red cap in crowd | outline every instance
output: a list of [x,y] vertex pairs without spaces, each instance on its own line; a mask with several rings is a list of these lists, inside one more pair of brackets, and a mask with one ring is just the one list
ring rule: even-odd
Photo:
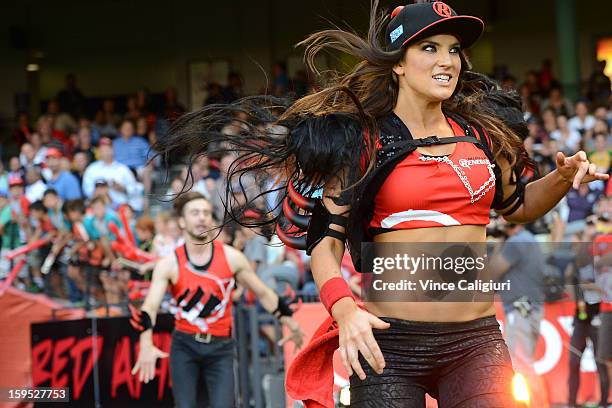
[[9,186],[22,185],[24,184],[23,178],[22,177],[17,175],[14,175],[10,177],[9,176],[8,183]]
[[46,153],[46,157],[52,157],[61,158],[63,157],[63,153],[58,149],[53,147],[49,148],[48,148]]

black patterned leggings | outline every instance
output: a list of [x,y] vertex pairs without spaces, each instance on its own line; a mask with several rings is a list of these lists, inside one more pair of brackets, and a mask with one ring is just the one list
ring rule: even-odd
[[511,360],[495,317],[491,316],[467,322],[449,323],[418,322],[382,317],[381,319],[390,323],[391,327],[385,330],[374,329],[374,335],[384,356],[386,365],[383,373],[378,375],[360,355],[359,359],[367,378],[362,381],[355,374],[350,377],[351,408],[382,407],[425,408],[425,393],[437,399],[439,408],[498,408],[515,407],[511,387],[513,372]]

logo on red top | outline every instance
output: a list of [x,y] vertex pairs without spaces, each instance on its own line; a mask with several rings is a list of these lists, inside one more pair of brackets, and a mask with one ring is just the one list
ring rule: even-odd
[[440,1],[438,1],[433,3],[433,9],[436,13],[442,17],[446,18],[451,17],[452,13],[451,8],[446,4]]

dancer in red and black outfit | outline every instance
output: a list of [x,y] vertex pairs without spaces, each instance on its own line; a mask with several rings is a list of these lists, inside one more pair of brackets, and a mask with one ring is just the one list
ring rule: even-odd
[[156,359],[168,356],[152,344],[152,328],[155,324],[156,315],[168,286],[172,294],[172,311],[176,319],[170,354],[170,364],[174,399],[177,407],[189,408],[198,406],[198,386],[202,377],[206,385],[205,393],[210,407],[225,408],[234,406],[234,375],[233,371],[234,343],[231,332],[232,320],[232,296],[235,280],[253,291],[265,309],[272,313],[290,328],[290,334],[280,342],[294,341],[297,347],[301,345],[303,335],[297,323],[290,317],[292,312],[287,303],[262,283],[250,267],[247,259],[241,252],[216,240],[211,242],[208,232],[212,230],[212,204],[199,193],[187,193],[178,199],[175,206],[185,237],[185,244],[176,249],[175,253],[160,260],[154,270],[150,289],[140,311],[133,309],[133,325],[141,331],[139,356],[132,372],[139,372],[139,380],[147,382],[154,378]]
[[[333,372],[331,355],[337,347],[351,379],[351,407],[424,407],[427,392],[444,407],[513,407],[510,385],[513,372],[509,354],[500,332],[492,301],[455,303],[449,302],[406,303],[369,301],[359,308],[340,272],[340,263],[347,243],[356,268],[360,269],[360,249],[363,242],[485,242],[490,207],[515,224],[531,221],[547,213],[574,185],[608,177],[595,171],[582,151],[571,157],[557,154],[557,170],[525,186],[521,178],[531,166],[521,143],[526,131],[518,95],[504,92],[487,78],[473,72],[463,51],[477,41],[485,25],[477,17],[461,16],[442,2],[412,4],[379,16],[374,0],[367,39],[339,29],[317,32],[305,40],[307,61],[312,68],[317,53],[326,47],[345,52],[360,60],[352,70],[318,92],[301,98],[287,108],[281,100],[262,97],[247,98],[228,106],[210,106],[179,119],[156,148],[165,155],[188,154],[192,158],[208,152],[212,142],[225,142],[239,155],[229,173],[226,207],[234,219],[240,219],[242,207],[234,205],[257,200],[244,189],[230,190],[245,173],[275,175],[277,190],[287,191],[295,204],[313,214],[309,219],[288,200],[283,203],[283,214],[295,228],[286,228],[284,219],[271,216],[280,238],[289,245],[306,248],[312,255],[311,266],[321,299],[331,315],[288,371],[287,386],[291,397],[305,401],[308,407],[332,407]],[[241,112],[244,134],[233,136],[216,132],[229,118],[238,117]],[[308,229],[306,240],[290,232],[296,229]],[[323,190],[322,200],[315,198]],[[247,197],[234,198],[241,192]]]

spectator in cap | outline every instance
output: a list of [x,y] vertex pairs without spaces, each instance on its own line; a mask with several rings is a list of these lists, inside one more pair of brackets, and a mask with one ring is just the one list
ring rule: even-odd
[[24,192],[25,188],[24,180],[21,176],[15,175],[10,177],[8,181],[9,187],[9,197],[14,211],[14,215],[23,215],[27,217],[29,214],[28,208],[30,203],[25,196]]
[[95,182],[99,180],[105,180],[108,184],[110,189],[109,194],[114,205],[117,206],[128,202],[129,195],[133,193],[137,188],[137,182],[131,170],[125,165],[115,161],[112,142],[109,138],[105,137],[100,139],[98,151],[99,159],[91,164],[84,173],[82,185],[84,194],[88,198],[92,198],[95,187]]
[[81,198],[81,190],[79,186],[77,178],[70,172],[61,169],[61,160],[63,156],[62,152],[58,149],[52,147],[47,150],[46,157],[47,161],[46,162],[47,166],[51,172],[51,175],[47,182],[48,187],[55,189],[63,200],[72,200]]
[[97,197],[101,197],[104,201],[107,207],[111,209],[116,209],[116,206],[114,206],[111,198],[110,197],[110,193],[109,186],[106,180],[100,179],[95,182],[94,192],[92,196],[92,199]]
[[95,181],[95,188],[104,187],[108,187],[108,184],[106,180],[104,179],[99,179]]
[[3,234],[3,245],[6,244],[6,248],[13,249],[26,242],[27,218],[29,215],[29,202],[24,194],[24,180],[19,176],[15,175],[10,177],[8,181],[9,187],[9,204],[4,210],[0,216],[0,223],[3,227],[3,233],[6,234],[6,243]]
[[20,174],[9,174],[8,181],[8,183],[9,189],[14,186],[23,186],[24,184],[23,178],[22,178]]

